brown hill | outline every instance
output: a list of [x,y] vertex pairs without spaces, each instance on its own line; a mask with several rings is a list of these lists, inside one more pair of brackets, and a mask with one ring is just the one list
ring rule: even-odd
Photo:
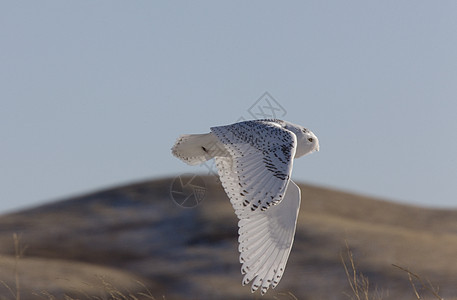
[[[242,287],[237,246],[237,219],[223,190],[215,177],[201,176],[201,180],[207,189],[198,191],[204,200],[195,208],[182,208],[173,201],[171,193],[173,178],[149,181],[102,191],[18,212],[0,216],[0,269],[0,299],[15,299],[17,275],[21,299],[64,299],[64,293],[75,299],[127,299],[129,294],[141,299],[211,299],[308,299],[356,299],[350,287],[341,259],[346,253],[346,242],[351,248],[356,266],[370,281],[371,299],[417,299],[406,272],[396,268],[393,264],[409,269],[439,289],[439,294],[446,299],[457,299],[457,211],[427,209],[397,204],[358,195],[302,184],[302,203],[295,241],[284,276],[278,287],[262,297],[258,294],[251,294],[248,287]],[[14,259],[15,249],[12,235],[18,233],[24,254],[22,258]],[[414,282],[423,299],[435,299],[429,291],[422,289],[418,280]],[[116,298],[114,290],[126,296]],[[141,291],[151,296],[140,296]]]

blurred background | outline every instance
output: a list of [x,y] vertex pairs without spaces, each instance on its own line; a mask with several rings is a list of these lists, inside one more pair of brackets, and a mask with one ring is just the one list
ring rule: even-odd
[[173,1],[1,1],[0,6],[0,213],[40,204],[48,201],[134,181],[193,172],[208,174],[212,166],[189,167],[171,155],[170,148],[180,134],[208,132],[211,126],[228,124],[244,119],[278,117],[308,127],[320,138],[320,152],[295,161],[293,174],[295,180],[421,206],[455,208],[457,192],[457,118],[457,1],[387,1],[377,2],[355,1],[227,1],[223,2],[205,1],[179,2]]

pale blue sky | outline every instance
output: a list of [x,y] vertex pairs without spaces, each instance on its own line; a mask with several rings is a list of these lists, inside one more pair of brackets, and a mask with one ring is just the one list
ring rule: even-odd
[[452,1],[95,1],[1,1],[0,6],[0,213],[119,184],[189,172],[206,172],[205,167],[190,167],[171,156],[170,149],[179,134],[206,132],[212,126],[232,123],[242,116],[249,118],[248,110],[264,92],[268,91],[286,110],[284,119],[310,128],[320,139],[321,151],[295,161],[293,179],[408,203],[457,208],[457,1]]

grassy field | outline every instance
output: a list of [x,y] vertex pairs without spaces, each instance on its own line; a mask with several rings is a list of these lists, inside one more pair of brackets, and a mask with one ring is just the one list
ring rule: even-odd
[[258,294],[251,294],[248,287],[242,287],[237,248],[237,220],[221,187],[214,177],[202,177],[206,187],[204,201],[194,208],[181,208],[170,199],[170,186],[173,178],[148,181],[89,194],[6,215],[0,216],[0,281],[0,299],[72,299],[366,299],[457,299],[457,212],[422,208],[397,204],[386,201],[324,188],[302,184],[302,203],[295,241],[283,279],[277,288],[262,297]]

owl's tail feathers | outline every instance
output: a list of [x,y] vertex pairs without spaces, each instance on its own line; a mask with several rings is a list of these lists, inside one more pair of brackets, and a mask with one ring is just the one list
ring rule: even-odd
[[215,135],[211,133],[201,134],[181,135],[177,140],[174,145],[172,149],[172,154],[183,161],[190,165],[196,165],[200,164],[217,156],[225,156],[226,151],[223,145],[219,141]]

